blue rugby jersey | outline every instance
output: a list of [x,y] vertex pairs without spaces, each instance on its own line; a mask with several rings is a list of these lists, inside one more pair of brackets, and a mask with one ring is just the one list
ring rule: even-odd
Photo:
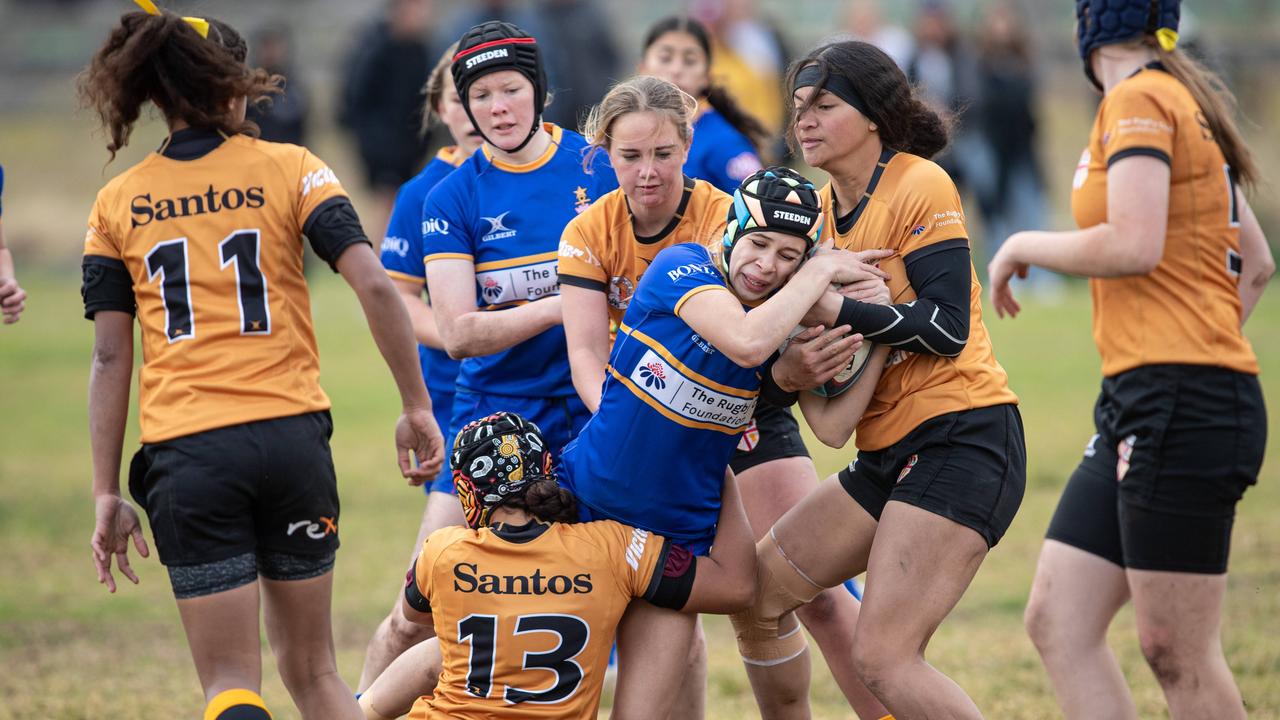
[[741,368],[697,334],[676,314],[684,302],[697,293],[727,289],[727,283],[707,248],[696,244],[677,244],[661,251],[641,280],[625,314],[612,349],[600,406],[578,437],[564,449],[561,476],[579,499],[598,514],[634,524],[694,547],[709,544],[718,517],[723,477],[742,430],[753,415],[760,383],[759,367]]
[[[475,263],[477,306],[481,311],[499,311],[559,294],[557,264],[559,240],[566,224],[601,196],[618,187],[616,177],[603,151],[594,155],[590,174],[582,168],[588,142],[580,135],[547,123],[553,141],[541,158],[524,165],[512,165],[492,157],[484,146],[429,193],[423,209],[425,263],[448,258],[468,259]],[[492,355],[463,359],[456,385],[478,393],[533,397],[563,397],[577,395],[572,385],[563,328],[558,325],[524,342]]]
[[[395,279],[426,285],[425,268],[423,261],[423,206],[427,194],[466,158],[458,156],[456,147],[442,148],[419,174],[402,185],[397,195],[388,226],[381,248],[381,261],[388,274]],[[434,399],[440,393],[452,393],[460,363],[441,350],[419,345],[420,361],[425,382]]]
[[761,168],[762,164],[748,138],[736,129],[716,110],[708,106],[695,119],[692,144],[683,170],[686,175],[705,180],[724,192],[731,194],[737,189],[741,181]]

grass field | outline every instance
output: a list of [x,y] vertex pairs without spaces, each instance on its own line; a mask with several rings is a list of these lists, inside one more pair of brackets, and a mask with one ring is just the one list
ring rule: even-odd
[[[112,596],[96,584],[88,549],[92,512],[85,395],[92,327],[80,318],[77,269],[70,263],[54,272],[27,271],[22,280],[32,296],[20,325],[0,328],[0,590],[0,718],[192,717],[202,703],[164,571],[155,560],[134,562],[143,581]],[[1090,411],[1098,385],[1098,364],[1089,334],[1088,297],[1077,288],[1058,306],[1031,305],[1022,320],[990,323],[997,353],[1022,399],[1030,459],[1028,494],[1016,522],[931,646],[930,659],[968,690],[990,718],[1046,718],[1058,715],[1045,675],[1020,625],[1041,536],[1062,485],[1091,432]],[[334,614],[341,672],[354,683],[368,637],[395,597],[421,511],[420,491],[405,487],[395,471],[389,436],[397,408],[391,381],[370,342],[356,303],[337,278],[325,275],[313,284],[325,387],[334,401],[334,453],[342,485],[344,546],[339,558]],[[1280,719],[1280,480],[1273,423],[1271,460],[1241,506],[1236,528],[1224,637],[1227,653],[1253,717]],[[707,623],[711,654],[709,717],[738,719],[757,715],[726,621],[711,617]],[[1123,612],[1111,636],[1143,717],[1164,717],[1162,698],[1137,649],[1131,613]],[[1262,360],[1264,385],[1273,400],[1280,391],[1280,305],[1273,293],[1250,323],[1249,333]],[[816,718],[852,717],[825,671],[817,666],[811,695]],[[264,693],[279,719],[297,717],[269,660]],[[821,449],[817,460],[824,474],[848,462],[847,453]],[[136,444],[136,420],[131,419],[125,453]]]

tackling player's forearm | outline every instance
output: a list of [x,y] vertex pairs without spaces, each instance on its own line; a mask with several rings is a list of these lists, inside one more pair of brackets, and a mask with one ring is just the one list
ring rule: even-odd
[[488,355],[506,350],[547,330],[561,324],[560,298],[556,296],[535,301],[509,309],[496,311],[473,311],[462,313],[446,325],[441,326],[445,348],[451,357],[458,359]]
[[1241,259],[1241,270],[1238,281],[1242,308],[1241,317],[1241,326],[1247,321],[1276,269],[1275,260],[1256,216],[1244,197],[1243,192],[1237,189],[1237,203],[1241,210],[1240,237]]
[[93,472],[93,493],[95,497],[108,494],[119,495],[120,490],[119,479],[123,440],[127,420],[133,362],[132,317],[125,313],[102,311],[95,318],[95,343],[91,364],[88,405]]
[[594,414],[598,409],[602,395],[602,387],[605,377],[608,360],[607,353],[603,356],[594,348],[571,348],[569,352],[571,375],[576,392],[589,411]]
[[422,300],[422,285],[415,285],[403,280],[393,279],[393,284],[396,288],[411,320],[415,340],[421,345],[440,350],[444,349],[432,308]]
[[872,398],[891,348],[885,345],[878,345],[873,352],[855,385],[836,397],[824,398],[812,393],[802,392],[799,396],[799,405],[806,422],[817,438],[825,445],[839,449],[846,445]]

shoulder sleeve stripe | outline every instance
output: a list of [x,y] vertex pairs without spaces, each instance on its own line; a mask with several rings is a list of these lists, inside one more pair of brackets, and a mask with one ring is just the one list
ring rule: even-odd
[[939,252],[961,248],[968,249],[968,238],[955,238],[932,243],[909,253],[904,256],[904,262],[909,265],[919,260]]
[[559,280],[561,284],[602,292],[607,292],[607,285],[599,280],[571,275],[564,273],[562,270],[559,274]]
[[424,258],[424,265],[436,260],[452,259],[474,261],[473,255],[462,253],[444,252],[426,255]]
[[1130,147],[1119,151],[1111,155],[1107,160],[1107,167],[1109,168],[1115,163],[1126,158],[1136,156],[1144,156],[1153,157],[1162,161],[1167,165],[1171,165],[1171,158],[1164,150],[1150,147]]
[[403,281],[417,283],[423,283],[425,279],[422,275],[414,275],[394,270],[387,269],[386,274],[393,279]]
[[711,290],[722,290],[728,293],[728,288],[722,285],[714,284],[707,284],[692,289],[685,293],[677,302],[674,307],[674,313],[678,316],[684,304],[692,297],[703,292]]

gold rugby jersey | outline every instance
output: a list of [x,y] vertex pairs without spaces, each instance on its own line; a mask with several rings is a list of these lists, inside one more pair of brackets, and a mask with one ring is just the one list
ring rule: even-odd
[[333,172],[305,148],[234,135],[200,158],[181,160],[154,153],[110,181],[99,193],[89,218],[84,254],[122,261],[132,279],[144,359],[139,373],[141,442],[150,443],[235,424],[326,409],[330,403],[319,384],[319,364],[303,267],[302,227],[314,210],[330,200],[347,196]]

